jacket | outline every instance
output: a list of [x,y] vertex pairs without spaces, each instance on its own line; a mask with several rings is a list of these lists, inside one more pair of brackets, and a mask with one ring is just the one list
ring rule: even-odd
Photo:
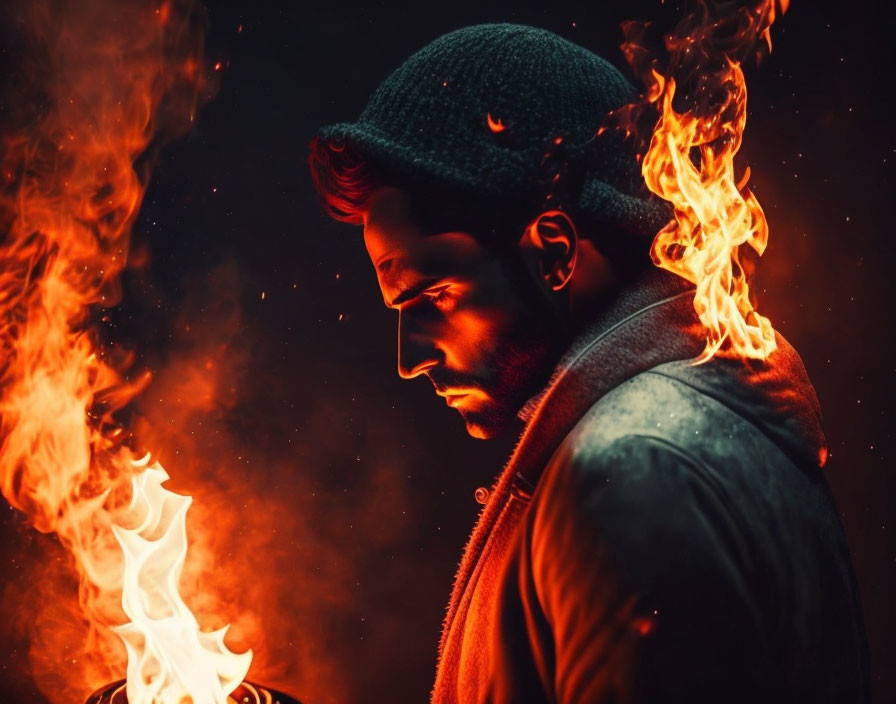
[[489,494],[460,564],[444,624],[432,704],[611,703],[842,703],[870,701],[867,646],[858,594],[845,535],[821,467],[826,456],[818,402],[798,354],[779,334],[777,350],[764,363],[716,357],[701,366],[689,362],[701,352],[705,339],[692,307],[693,289],[667,272],[655,271],[615,298],[615,303],[572,344],[534,408],[516,450]]

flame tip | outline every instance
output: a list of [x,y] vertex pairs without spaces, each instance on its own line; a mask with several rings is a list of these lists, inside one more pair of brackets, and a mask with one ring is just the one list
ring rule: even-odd
[[[701,2],[664,38],[670,61],[663,68],[641,43],[644,26],[636,23],[625,26],[626,41],[623,48],[629,62],[644,78],[646,89],[641,105],[653,105],[658,113],[647,152],[636,152],[648,188],[673,206],[674,218],[657,233],[650,252],[654,263],[696,284],[694,307],[706,331],[706,348],[692,363],[701,365],[722,351],[747,359],[766,359],[775,349],[774,332],[769,321],[757,313],[749,294],[748,271],[741,266],[739,251],[744,244],[761,256],[767,244],[768,226],[759,203],[747,186],[751,173],[748,165],[739,181],[734,178],[734,155],[738,152],[746,120],[747,91],[741,67],[742,59],[755,53],[758,43],[769,39],[777,1],[783,12],[788,0],[762,0],[745,15],[735,8],[709,6]],[[619,112],[627,131],[636,128],[637,106]],[[690,93],[676,97],[679,78]],[[732,26],[737,27],[733,41],[730,36]]]

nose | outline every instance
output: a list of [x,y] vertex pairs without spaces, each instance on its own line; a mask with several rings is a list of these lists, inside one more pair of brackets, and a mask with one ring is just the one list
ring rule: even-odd
[[424,331],[423,326],[405,311],[399,311],[398,334],[398,375],[404,379],[412,379],[438,364],[441,359],[441,354],[429,335]]

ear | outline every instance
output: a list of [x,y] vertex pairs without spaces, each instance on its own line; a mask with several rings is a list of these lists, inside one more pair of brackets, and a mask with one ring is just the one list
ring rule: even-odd
[[549,290],[558,291],[567,286],[575,269],[578,251],[578,237],[574,224],[568,215],[558,210],[552,210],[540,214],[528,225],[519,244],[537,263],[537,270],[541,279]]

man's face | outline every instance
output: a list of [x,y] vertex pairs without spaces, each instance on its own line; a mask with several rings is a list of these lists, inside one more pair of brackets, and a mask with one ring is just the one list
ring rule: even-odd
[[401,189],[383,187],[374,194],[365,217],[364,238],[386,305],[398,311],[398,372],[404,379],[426,374],[439,394],[463,416],[469,434],[481,438],[493,437],[545,383],[557,358],[560,342],[553,314],[533,280],[524,281],[525,271],[519,266],[520,275],[466,232],[449,231],[425,234],[414,219],[409,195]]

